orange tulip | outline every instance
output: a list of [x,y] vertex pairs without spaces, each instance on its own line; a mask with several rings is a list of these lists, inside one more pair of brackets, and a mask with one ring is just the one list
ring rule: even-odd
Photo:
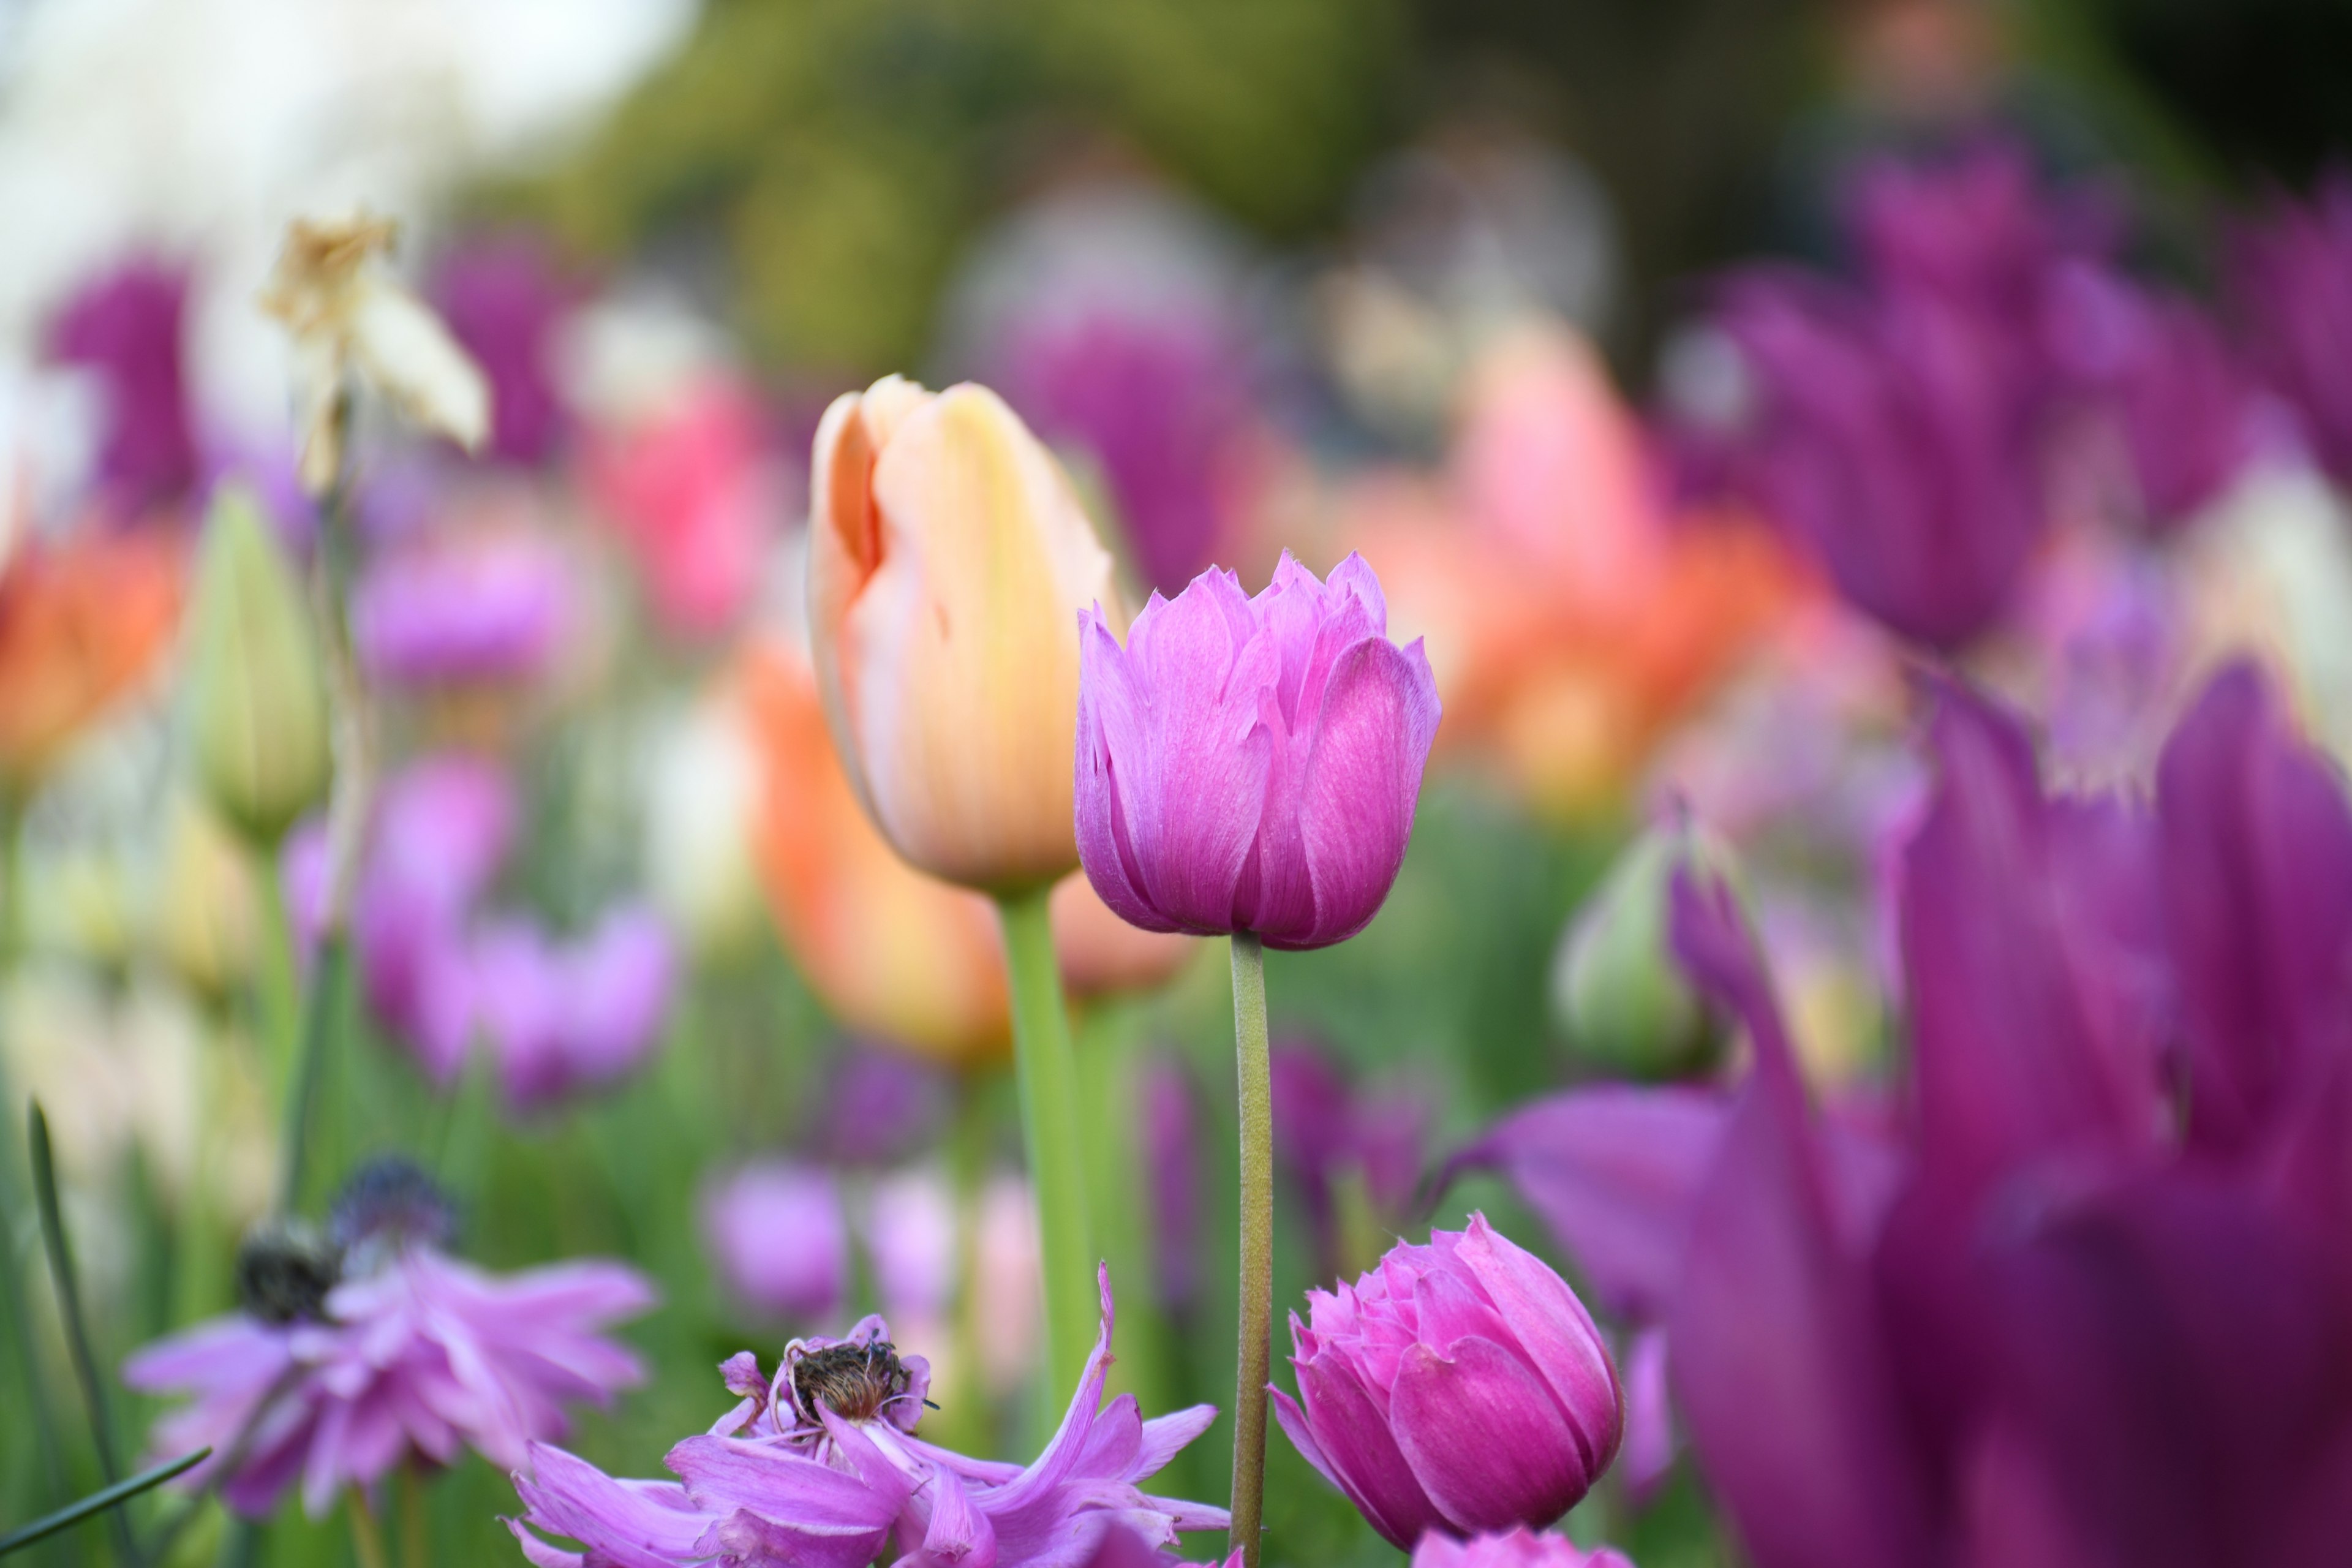
[[1797,597],[1798,578],[1782,550],[1759,526],[1735,519],[1669,519],[1654,500],[1638,426],[1619,400],[1596,353],[1566,326],[1532,322],[1501,338],[1469,375],[1452,461],[1442,482],[1385,475],[1359,488],[1340,542],[1361,552],[1387,584],[1392,625],[1401,636],[1425,635],[1445,710],[1438,746],[1492,756],[1528,798],[1553,812],[1577,814],[1617,800],[1659,740]]
[[0,574],[0,796],[25,795],[72,737],[142,679],[170,639],[181,600],[182,563],[177,546],[155,534],[88,536],[58,546],[24,543]]
[[1113,607],[1112,565],[1060,464],[992,391],[966,384],[936,395],[893,376],[833,403],[814,439],[809,578],[814,659],[827,716],[856,792],[887,837],[910,863],[946,879],[991,892],[1010,893],[1057,879],[1076,867],[1072,797],[1078,668],[1077,613],[1097,601]]
[[[915,870],[903,861],[866,820],[834,748],[812,670],[797,652],[772,646],[754,649],[739,666],[737,677],[761,770],[753,837],[758,867],[777,927],[819,998],[843,1025],[899,1043],[950,1066],[971,1066],[1000,1059],[1008,1052],[1010,1026],[1001,935],[988,900]],[[1052,902],[1055,942],[1067,984],[1079,994],[1150,988],[1171,979],[1196,945],[1191,939],[1142,931],[1124,924],[1102,904],[1082,875],[1073,874],[1055,889]]]
[[1010,1044],[1004,970],[992,911],[984,900],[925,876],[902,861],[869,824],[835,753],[812,670],[792,653],[772,647],[755,650],[740,668],[762,777],[754,833],[755,854],[776,924],[814,991],[844,1025],[897,1041],[948,1064],[964,1066],[1003,1057]]

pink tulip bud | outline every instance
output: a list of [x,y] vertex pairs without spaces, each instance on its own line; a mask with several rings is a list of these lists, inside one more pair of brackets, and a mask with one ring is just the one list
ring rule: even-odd
[[1302,1455],[1356,1503],[1374,1528],[1399,1548],[1410,1548],[1431,1528],[1463,1533],[1548,1526],[1580,1500],[1614,1459],[1623,1431],[1623,1400],[1616,1370],[1593,1321],[1559,1275],[1474,1215],[1465,1233],[1433,1232],[1429,1246],[1401,1244],[1351,1288],[1309,1293],[1311,1328],[1291,1318],[1299,1401],[1273,1390],[1278,1421]]

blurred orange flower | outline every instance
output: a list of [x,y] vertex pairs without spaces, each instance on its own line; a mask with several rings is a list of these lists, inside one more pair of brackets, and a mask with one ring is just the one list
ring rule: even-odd
[[172,636],[182,596],[183,556],[177,543],[159,534],[84,536],[60,545],[26,541],[0,569],[0,795],[22,797],[72,738],[145,675]]
[[1340,545],[1362,552],[1386,586],[1395,636],[1425,636],[1444,706],[1439,748],[1489,755],[1538,807],[1573,816],[1617,802],[1659,739],[1800,596],[1801,581],[1784,552],[1756,521],[1734,518],[1668,518],[1656,496],[1638,425],[1619,399],[1594,350],[1564,324],[1530,321],[1498,338],[1468,374],[1454,447],[1442,479],[1388,474],[1364,482],[1345,502]]
[[[795,650],[772,643],[756,647],[739,662],[736,674],[761,769],[752,837],[759,870],[777,927],[819,998],[844,1026],[895,1041],[950,1066],[969,1067],[1003,1060],[1009,1054],[1010,1026],[1003,950],[995,911],[987,899],[916,870],[898,857],[866,817],[838,760],[810,662]],[[1171,978],[1196,945],[1190,939],[1136,931],[1106,909],[1080,874],[1056,888],[1051,910],[1066,984],[1080,995],[1153,987]]]

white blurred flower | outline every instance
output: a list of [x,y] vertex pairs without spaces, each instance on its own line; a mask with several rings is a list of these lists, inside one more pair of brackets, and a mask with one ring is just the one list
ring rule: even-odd
[[758,756],[748,735],[740,700],[731,689],[722,689],[667,720],[647,756],[645,880],[649,892],[670,924],[698,954],[738,952],[760,930],[762,910],[751,843],[751,821],[761,781]]
[[470,451],[478,449],[489,433],[490,396],[488,380],[433,311],[383,273],[379,259],[390,250],[397,231],[392,221],[362,213],[342,220],[295,219],[261,303],[265,310],[286,325],[295,340],[301,435],[300,478],[312,495],[324,495],[341,468],[341,402],[356,372],[421,426],[447,437]]
[[2257,468],[2224,497],[2193,535],[2187,555],[2193,669],[2251,648],[2268,658],[2283,676],[2311,733],[2341,761],[2352,763],[2352,524],[2343,499],[2315,471],[2301,467],[2273,466]]

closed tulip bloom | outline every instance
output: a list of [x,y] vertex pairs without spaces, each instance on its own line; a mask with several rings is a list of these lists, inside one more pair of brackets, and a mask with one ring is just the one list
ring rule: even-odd
[[209,797],[226,819],[256,844],[275,845],[297,818],[326,795],[331,768],[324,686],[316,636],[293,563],[248,496],[232,489],[216,494],[200,550],[194,610],[190,731],[198,774]]
[[814,440],[809,578],[814,659],[830,724],[857,796],[900,855],[933,875],[987,891],[1015,891],[1053,880],[1076,866],[1068,766],[1079,688],[1079,656],[1072,613],[1112,597],[1112,564],[1059,464],[992,391],[966,384],[936,395],[895,376],[831,405]]
[[1562,1534],[1533,1532],[1521,1528],[1504,1533],[1480,1535],[1464,1542],[1436,1531],[1424,1535],[1412,1552],[1411,1568],[1633,1568],[1628,1559],[1609,1547],[1597,1547],[1588,1552]]
[[1432,1528],[1464,1532],[1548,1526],[1580,1500],[1614,1459],[1623,1430],[1623,1402],[1617,1373],[1598,1329],[1572,1291],[1554,1271],[1474,1215],[1465,1233],[1433,1232],[1429,1246],[1401,1244],[1351,1288],[1309,1293],[1311,1327],[1291,1319],[1299,1400],[1273,1390],[1277,1419],[1301,1454],[1355,1502],[1376,1530],[1399,1548],[1409,1548]]
[[1442,709],[1420,641],[1401,649],[1386,637],[1386,605],[1372,569],[1352,555],[1322,582],[1286,554],[1266,590],[1251,599],[1231,572],[1204,572],[1173,602],[1153,595],[1122,647],[1099,607],[1084,618],[1076,766],[1078,837],[1087,875],[1109,908],[1145,930],[1255,933],[1274,949],[1317,949],[1355,935],[1381,908],[1402,861],[1423,772]]

